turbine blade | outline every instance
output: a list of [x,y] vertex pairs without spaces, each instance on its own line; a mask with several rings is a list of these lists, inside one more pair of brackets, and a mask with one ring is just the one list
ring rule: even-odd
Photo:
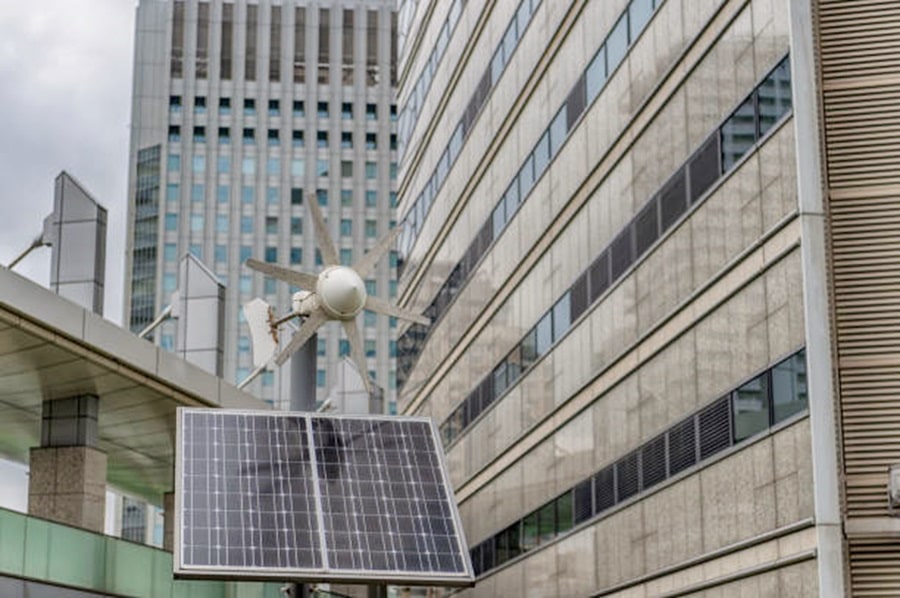
[[378,313],[403,319],[424,325],[430,325],[431,321],[429,318],[404,309],[392,304],[385,300],[370,295],[366,297],[365,309]]
[[257,271],[272,277],[289,283],[297,286],[305,290],[314,291],[318,280],[316,275],[306,273],[297,271],[284,267],[250,258],[244,263],[250,268]]
[[341,322],[349,341],[351,350],[351,357],[358,369],[365,386],[367,392],[371,394],[373,389],[369,379],[367,366],[362,341],[355,318],[348,320],[344,320]]
[[311,193],[307,195],[307,201],[313,221],[315,227],[317,243],[319,249],[325,266],[331,266],[339,264],[335,247],[329,232],[315,194]]
[[321,309],[316,309],[311,315],[306,318],[301,326],[284,349],[276,358],[276,364],[279,366],[283,365],[291,356],[295,352],[314,334],[323,323],[327,321],[327,317]]
[[381,239],[363,256],[357,262],[353,267],[360,277],[365,279],[374,268],[377,263],[393,245],[395,240],[402,229],[402,226],[397,226]]

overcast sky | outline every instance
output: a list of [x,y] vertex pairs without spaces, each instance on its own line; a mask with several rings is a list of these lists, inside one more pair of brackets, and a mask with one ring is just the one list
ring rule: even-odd
[[[0,263],[5,265],[28,246],[41,229],[43,218],[52,210],[53,180],[62,169],[68,171],[108,210],[107,263],[105,317],[121,323],[131,82],[135,8],[138,0],[44,0],[35,3],[0,0],[0,201]],[[16,271],[46,286],[49,278],[49,248],[41,248],[17,266]]]

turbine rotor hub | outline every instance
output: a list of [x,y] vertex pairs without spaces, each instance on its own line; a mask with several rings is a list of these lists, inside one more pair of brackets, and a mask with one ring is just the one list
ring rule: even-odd
[[342,320],[350,320],[363,310],[366,302],[367,295],[364,281],[353,269],[345,266],[333,266],[324,270],[319,276],[316,287],[316,293],[321,301],[322,308],[332,318]]

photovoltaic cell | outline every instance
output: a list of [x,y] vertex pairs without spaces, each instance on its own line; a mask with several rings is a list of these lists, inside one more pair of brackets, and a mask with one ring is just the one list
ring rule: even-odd
[[300,580],[389,581],[461,585],[472,584],[472,569],[431,420],[393,417],[345,417],[295,413],[183,409],[179,410],[176,492],[176,574],[180,576],[213,577],[291,578]]

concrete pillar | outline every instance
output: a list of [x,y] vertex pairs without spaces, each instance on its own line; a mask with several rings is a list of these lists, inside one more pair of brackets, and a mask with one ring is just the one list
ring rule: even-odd
[[82,395],[43,403],[41,447],[31,448],[28,510],[29,514],[102,533],[104,529],[107,460],[105,453],[96,448],[98,399],[95,395]]
[[173,492],[168,492],[163,495],[163,550],[174,552],[175,493]]

